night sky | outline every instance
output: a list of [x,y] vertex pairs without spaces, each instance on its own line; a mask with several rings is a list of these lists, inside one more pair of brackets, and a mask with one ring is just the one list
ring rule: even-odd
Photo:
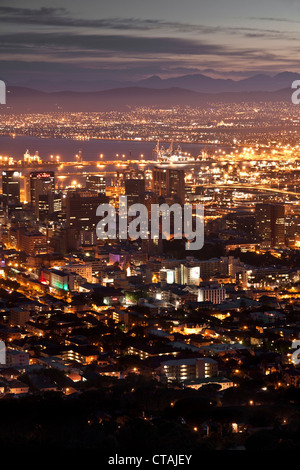
[[274,74],[284,71],[299,72],[300,0],[253,0],[249,1],[233,0],[105,0],[62,0],[40,1],[2,0],[0,6],[1,30],[1,78],[10,84],[34,85],[40,81],[59,82],[77,81],[86,83],[101,80],[131,81],[158,75],[162,78],[194,73],[204,73],[211,76],[237,79],[260,73]]

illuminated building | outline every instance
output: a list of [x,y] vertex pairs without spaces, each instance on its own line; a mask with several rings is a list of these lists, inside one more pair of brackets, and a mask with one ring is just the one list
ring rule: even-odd
[[92,282],[93,278],[92,271],[92,265],[89,263],[74,264],[70,264],[53,268],[55,269],[65,271],[63,272],[76,273],[88,281],[86,282]]
[[55,188],[55,180],[53,171],[44,171],[40,172],[34,171],[36,172],[30,172],[30,200],[26,200],[31,203],[35,208],[36,203],[39,199],[40,195],[48,194],[50,192],[54,192]]
[[[199,285],[200,277],[200,266],[190,266],[185,264],[181,264],[180,267],[180,271],[179,273],[177,268],[175,271],[176,275],[175,277],[176,281],[177,282],[184,285]],[[180,282],[177,281],[179,281],[178,277],[180,278]]]
[[178,146],[175,150],[173,147],[173,142],[171,142],[170,147],[166,149],[163,147],[159,148],[159,142],[158,142],[156,147],[153,152],[155,157],[159,163],[164,164],[164,163],[168,164],[172,163],[177,164],[190,162],[195,160],[187,152],[183,152],[180,146]]
[[160,281],[169,284],[173,284],[175,281],[175,271],[171,269],[161,269],[159,275],[160,273]]
[[25,327],[27,320],[28,322],[30,318],[30,314],[28,310],[24,310],[20,308],[16,307],[10,310],[9,322],[11,326]]
[[9,367],[20,367],[29,365],[29,354],[23,351],[7,348],[6,355],[6,365]]
[[96,175],[87,175],[86,180],[86,188],[92,190],[96,191],[101,194],[106,194],[106,176],[103,174],[100,174]]
[[171,201],[172,202],[178,202],[183,205],[185,201],[185,187],[184,170],[180,169],[166,168],[162,168],[154,167],[152,175],[152,189],[155,194]]
[[266,248],[273,247],[281,247],[285,246],[285,206],[280,204],[269,204],[259,203],[261,204],[256,204],[255,211],[257,226],[257,234],[259,238],[262,242],[262,246]]
[[47,249],[46,236],[41,233],[36,231],[32,232],[28,232],[20,230],[18,232],[18,248],[22,251],[29,253],[36,253],[34,254],[42,253],[46,253]]
[[18,171],[10,170],[8,171],[2,171],[2,185],[3,203],[5,207],[11,204],[20,204],[20,174]]
[[60,193],[54,193],[49,191],[47,194],[39,194],[37,202],[35,205],[35,211],[36,217],[38,221],[44,221],[50,219],[51,215],[59,213],[62,209],[62,197]]
[[93,346],[70,346],[64,351],[63,351],[61,355],[64,362],[75,362],[83,364],[89,364],[97,360],[99,355],[99,353],[97,349],[92,347]]
[[84,189],[80,189],[69,192],[66,199],[66,213],[67,227],[76,229],[79,233],[82,230],[94,230],[100,218],[96,216],[96,212],[99,205],[104,202],[107,202],[106,196],[99,194],[95,191]]
[[204,357],[206,358],[194,358],[178,359],[166,361],[162,363],[163,372],[166,375],[169,382],[174,381],[184,382],[184,381],[202,378],[214,377],[218,375],[218,362],[210,358]]
[[201,283],[201,284],[198,291],[198,302],[210,302],[214,304],[219,304],[223,302],[225,300],[226,296],[226,289],[222,287],[221,288],[217,282],[212,282],[214,283],[206,283],[208,284]]
[[143,203],[144,201],[145,185],[145,180],[143,179],[125,179],[125,194],[127,197],[127,202],[128,206],[129,206],[136,203]]
[[24,155],[24,162],[29,163],[41,163],[41,159],[40,159],[38,151],[36,151],[34,155],[31,155],[27,149]]
[[93,246],[97,244],[97,239],[96,232],[93,230],[81,230],[79,236],[79,240],[80,246],[84,247],[85,246]]
[[[220,391],[227,390],[225,389],[230,388],[234,386],[233,380],[229,379],[228,379],[224,377],[218,376],[216,377],[212,377],[201,379],[192,380],[185,382],[185,387],[193,388],[193,389],[197,390],[206,385],[213,384],[220,386]],[[234,423],[231,425],[236,429],[237,425],[238,424]],[[233,431],[236,432],[238,431]]]
[[40,282],[48,285],[52,288],[59,291],[63,291],[67,292],[74,289],[74,274],[68,271],[59,269],[52,268],[54,269],[46,270],[41,272]]
[[117,171],[116,184],[118,186],[124,186],[124,181],[128,179],[128,180],[132,179],[136,180],[137,179],[145,179],[145,171],[137,168],[128,167],[130,168],[127,168],[123,171]]

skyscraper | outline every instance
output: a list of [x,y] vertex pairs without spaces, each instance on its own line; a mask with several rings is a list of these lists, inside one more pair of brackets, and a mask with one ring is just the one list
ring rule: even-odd
[[55,214],[57,215],[62,209],[62,197],[61,193],[54,193],[49,191],[47,194],[41,194],[38,196],[38,200],[35,205],[35,213],[38,221],[45,221],[49,220],[49,218]]
[[95,230],[97,224],[100,218],[96,216],[97,207],[102,203],[108,200],[106,196],[102,195],[95,191],[84,189],[79,189],[68,193],[66,200],[66,215],[67,227],[76,229],[79,233],[82,230]]
[[126,179],[125,182],[125,194],[127,197],[127,202],[128,206],[129,206],[136,203],[144,203],[145,189],[145,180],[143,179]]
[[258,203],[260,204],[256,204],[255,211],[256,220],[257,228],[257,236],[262,242],[263,247],[267,248],[272,247],[278,248],[279,247],[285,246],[285,206],[280,204]]
[[161,196],[170,202],[177,202],[184,205],[185,197],[185,189],[184,170],[180,169],[154,167],[152,175],[152,190],[157,196]]
[[101,194],[106,194],[106,178],[105,174],[100,174],[96,175],[87,175],[86,180],[86,188],[92,190],[94,190]]
[[13,170],[7,171],[2,171],[2,188],[3,200],[3,204],[6,208],[10,204],[20,204],[20,172]]
[[33,206],[34,207],[39,198],[40,195],[44,195],[50,192],[54,193],[55,187],[55,180],[53,171],[36,171],[30,173],[30,201]]

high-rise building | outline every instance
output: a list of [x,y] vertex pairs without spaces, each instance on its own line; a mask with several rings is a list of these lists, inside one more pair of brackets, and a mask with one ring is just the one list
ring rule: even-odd
[[26,203],[30,203],[31,201],[31,191],[30,187],[31,181],[30,175],[24,175],[24,202]]
[[170,202],[177,202],[184,205],[185,199],[185,187],[184,170],[180,169],[154,167],[152,175],[152,190],[157,196],[161,196]]
[[96,191],[101,194],[106,194],[106,176],[103,174],[99,174],[95,175],[87,175],[86,180],[86,188],[92,190]]
[[181,264],[179,268],[176,270],[176,274],[175,278],[178,283],[185,285],[199,285],[200,279],[200,266],[191,265],[187,264]]
[[84,189],[79,189],[74,191],[69,192],[66,199],[66,215],[67,227],[76,229],[79,232],[83,230],[95,230],[96,226],[99,221],[99,217],[96,216],[97,209],[100,204],[108,201],[107,197],[95,191]]
[[5,207],[11,204],[20,204],[20,172],[13,170],[2,171],[2,184],[3,204]]
[[117,173],[115,180],[116,187],[117,186],[124,186],[124,181],[128,179],[145,179],[145,171],[137,168],[128,167],[124,170],[115,172]]
[[47,245],[47,237],[43,234],[37,231],[33,232],[28,232],[22,229],[18,230],[18,237],[17,248],[22,251],[26,253],[37,254],[47,253],[48,248]]
[[55,188],[55,179],[53,171],[35,171],[30,173],[30,201],[33,206],[34,207],[38,201],[40,195],[44,195],[50,192],[54,192]]
[[258,203],[260,204],[256,204],[255,210],[257,233],[258,238],[262,241],[262,246],[266,248],[273,247],[280,247],[285,246],[285,206],[280,204]]
[[38,221],[43,221],[50,220],[51,216],[59,213],[62,209],[62,197],[61,193],[54,193],[49,191],[48,193],[44,194],[38,194],[38,200],[35,205],[35,211],[36,217]]
[[126,179],[125,182],[125,194],[127,197],[127,202],[128,206],[129,206],[136,203],[144,203],[145,189],[145,180],[143,179]]

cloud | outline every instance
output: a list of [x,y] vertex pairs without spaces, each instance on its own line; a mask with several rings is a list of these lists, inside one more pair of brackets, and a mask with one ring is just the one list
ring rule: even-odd
[[233,65],[239,70],[258,69],[260,66],[264,70],[268,69],[268,65],[289,64],[289,59],[278,54],[258,48],[245,48],[214,44],[194,39],[166,37],[144,37],[128,35],[77,34],[70,32],[47,33],[27,32],[11,34],[0,34],[0,55],[4,79],[11,79],[13,75],[14,63],[18,63],[18,70],[27,76],[61,75],[94,76],[117,79],[126,77],[131,78],[136,77],[140,78],[155,74],[159,74],[165,76],[179,74],[191,71],[195,73],[204,68],[216,68],[221,71]]
[[114,51],[132,53],[175,54],[202,55],[226,53],[226,49],[220,45],[215,45],[196,40],[170,37],[146,37],[127,35],[82,34],[68,33],[43,33],[23,32],[25,33],[4,34],[0,35],[0,40],[2,47],[6,47],[19,44],[24,47],[24,45],[37,48],[46,47],[56,47],[65,48],[69,50],[80,48],[81,50]]
[[290,18],[285,18],[279,17],[281,18],[275,17],[248,17],[247,19],[253,20],[256,21],[263,21],[287,23],[300,23],[300,21]]
[[[75,18],[64,8],[18,8],[11,6],[0,6],[0,22],[4,23],[0,37],[0,57],[6,64],[6,73],[13,77],[13,64],[17,64],[16,68],[22,75],[22,68],[27,77],[61,74],[67,76],[90,74],[90,77],[102,76],[106,77],[140,77],[154,74],[169,75],[199,72],[205,68],[213,68],[219,71],[228,70],[228,77],[236,70],[239,75],[251,70],[270,70],[279,71],[282,64],[292,64],[294,70],[297,58],[293,59],[294,50],[283,41],[294,40],[300,32],[282,31],[277,24],[275,28],[260,28],[237,24],[232,27],[228,26],[196,24],[162,20],[134,18],[106,18],[96,19]],[[270,48],[270,43],[266,44],[265,39],[280,40],[279,47]],[[288,53],[282,50],[285,46]],[[8,34],[4,33],[6,27]]]
[[[72,28],[83,28],[128,31],[145,31],[172,30],[183,33],[217,34],[222,33],[233,35],[249,35],[249,33],[256,33],[262,36],[277,35],[278,39],[287,32],[277,29],[272,29],[247,27],[235,25],[234,27],[220,26],[222,25],[211,26],[200,24],[194,24],[154,19],[137,18],[133,17],[123,18],[118,17],[97,19],[73,18],[66,8],[55,8],[43,7],[38,9],[10,7],[4,6],[0,8],[0,19],[5,23],[11,23],[27,25],[32,25],[32,24],[57,27]],[[261,20],[277,21],[277,18],[255,18]],[[279,21],[291,21],[286,18]],[[253,18],[247,18],[252,20]]]
[[170,28],[189,32],[194,29],[203,30],[207,29],[207,26],[193,25],[185,23],[164,21],[165,20],[133,18],[135,17],[123,18],[118,17],[101,19],[84,19],[71,17],[70,13],[64,8],[48,8],[32,9],[26,8],[4,7],[0,7],[0,20],[7,23],[25,24],[33,24],[67,27],[100,28],[122,30],[155,30],[161,28]]

